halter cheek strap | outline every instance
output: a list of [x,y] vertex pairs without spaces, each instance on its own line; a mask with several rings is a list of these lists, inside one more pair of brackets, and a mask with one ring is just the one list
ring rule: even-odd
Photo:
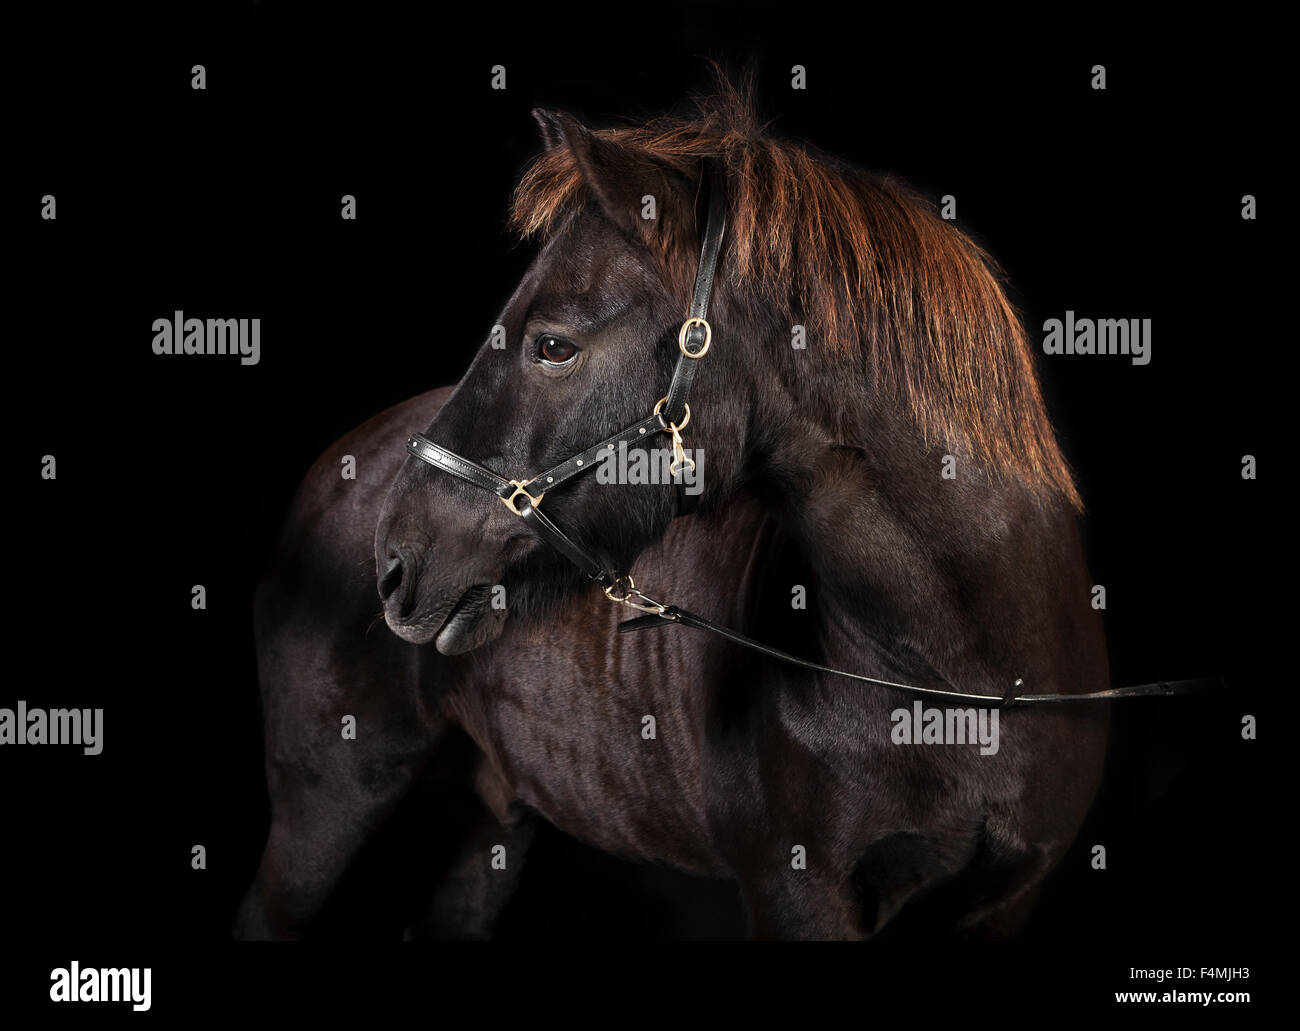
[[602,587],[607,598],[646,614],[620,624],[620,633],[678,624],[708,631],[741,646],[795,666],[913,694],[1002,708],[1043,703],[1115,700],[1120,698],[1222,690],[1222,680],[1193,680],[1157,683],[1077,695],[1022,694],[1023,682],[1018,679],[1000,696],[902,684],[835,669],[793,656],[681,608],[656,601],[638,590],[630,574],[610,570],[597,556],[565,534],[540,508],[546,494],[591,468],[620,448],[661,432],[671,434],[675,459],[669,469],[676,478],[682,512],[690,511],[695,499],[685,493],[682,472],[694,463],[685,456],[681,433],[692,418],[688,399],[700,361],[712,346],[712,328],[706,318],[726,225],[721,179],[711,176],[707,220],[689,313],[677,335],[679,354],[669,388],[650,415],[528,480],[510,480],[416,433],[406,440],[406,448],[413,457],[495,495],[545,542]]

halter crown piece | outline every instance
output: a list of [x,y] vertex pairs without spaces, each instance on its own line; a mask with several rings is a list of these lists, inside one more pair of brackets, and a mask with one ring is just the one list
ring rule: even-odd
[[706,630],[742,646],[796,666],[927,697],[935,697],[1005,708],[1036,703],[1110,700],[1119,698],[1221,690],[1224,685],[1219,679],[1164,682],[1075,695],[1053,694],[1021,695],[1022,681],[1017,678],[1002,696],[900,684],[835,669],[788,654],[676,606],[659,602],[638,590],[630,574],[613,571],[588,550],[569,537],[539,509],[545,495],[615,452],[620,447],[664,431],[671,435],[675,460],[669,468],[677,483],[680,511],[685,515],[696,501],[685,493],[679,473],[695,464],[685,456],[681,432],[692,418],[687,400],[701,359],[710,351],[714,333],[707,319],[715,272],[727,226],[721,176],[712,174],[710,180],[707,220],[689,313],[678,332],[679,355],[667,394],[655,404],[650,415],[528,480],[510,480],[416,432],[405,442],[409,455],[494,494],[546,542],[601,587],[609,600],[646,613],[619,625],[620,633],[678,624]]

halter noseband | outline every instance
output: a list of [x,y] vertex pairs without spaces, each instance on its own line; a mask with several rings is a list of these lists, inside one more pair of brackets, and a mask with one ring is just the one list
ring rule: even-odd
[[[546,494],[626,445],[663,431],[672,435],[674,459],[670,469],[675,478],[689,463],[683,451],[681,431],[691,419],[688,398],[699,362],[712,345],[712,329],[706,316],[726,225],[721,179],[711,176],[707,221],[689,314],[678,333],[679,355],[667,394],[656,405],[649,416],[529,480],[510,480],[418,434],[410,436],[405,444],[410,455],[499,497],[509,510],[525,521],[542,539],[602,587],[607,598],[647,614],[620,624],[620,633],[675,624],[706,630],[751,650],[800,667],[923,696],[985,705],[994,708],[1053,702],[1106,701],[1123,698],[1224,690],[1222,678],[1161,682],[1081,694],[1020,694],[1023,682],[1018,678],[999,696],[901,684],[828,667],[773,648],[687,610],[655,601],[638,590],[630,574],[611,571],[593,554],[567,536],[539,507]],[[679,498],[686,504],[679,478]]]

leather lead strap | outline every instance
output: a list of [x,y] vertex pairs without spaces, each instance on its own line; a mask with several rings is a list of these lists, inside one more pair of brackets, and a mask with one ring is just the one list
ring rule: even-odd
[[840,670],[807,660],[764,644],[705,618],[675,606],[665,606],[662,615],[650,614],[622,622],[617,629],[623,633],[678,624],[708,631],[748,649],[802,668],[868,683],[911,694],[954,701],[975,702],[991,708],[1007,708],[1049,703],[1109,701],[1127,698],[1199,693],[1216,693],[1227,689],[1222,677],[1162,682],[1118,688],[1084,694],[1040,694],[1018,695],[1014,692],[1023,684],[1017,679],[1003,697],[902,684]]

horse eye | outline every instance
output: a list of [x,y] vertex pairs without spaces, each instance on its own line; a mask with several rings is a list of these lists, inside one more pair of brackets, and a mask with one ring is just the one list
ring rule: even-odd
[[538,354],[541,360],[553,365],[564,365],[576,358],[579,350],[575,345],[568,341],[551,335],[543,335],[538,340]]

